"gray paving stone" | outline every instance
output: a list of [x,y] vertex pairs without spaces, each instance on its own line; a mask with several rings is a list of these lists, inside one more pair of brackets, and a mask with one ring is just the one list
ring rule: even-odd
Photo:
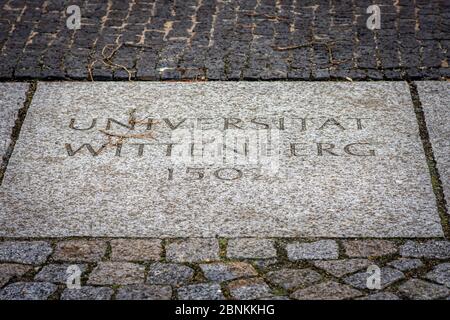
[[398,296],[392,293],[388,292],[379,292],[381,293],[377,293],[366,296],[361,298],[357,298],[357,300],[401,300]]
[[[116,237],[297,237],[438,237],[443,235],[408,87],[405,82],[254,82],[157,83],[153,82],[57,82],[39,83],[6,172],[0,192],[0,236],[19,237],[109,236]],[[206,168],[204,175],[197,170],[185,170],[188,165],[178,153],[192,147],[191,142],[178,144],[168,157],[168,144],[177,134],[187,137],[182,128],[192,133],[191,125],[200,118],[204,119],[201,132],[208,135],[218,131],[220,136],[261,131],[269,126],[271,134],[280,135],[279,151],[264,172],[254,172],[262,165],[249,163],[243,165],[222,161]],[[149,118],[156,120],[149,131]],[[280,125],[280,118],[284,119],[284,131]],[[194,151],[194,159],[203,160]],[[136,118],[128,123],[132,114]]]
[[0,300],[45,300],[54,293],[56,292],[57,288],[56,284],[41,282],[17,282],[6,286],[0,290]]
[[428,272],[425,277],[426,278],[433,281],[446,286],[450,288],[450,263],[444,263],[438,265],[434,267],[432,271]]
[[210,261],[219,260],[219,247],[217,239],[213,238],[193,238],[185,240],[179,241],[171,243],[166,246],[166,260],[174,262],[195,262]]
[[244,262],[227,262],[223,263],[219,263],[201,264],[200,267],[204,275],[208,280],[216,282],[221,282],[243,277],[249,277],[258,275],[256,271],[252,265]]
[[[71,264],[50,264],[44,266],[37,274],[34,279],[35,281],[50,282],[60,284],[66,284],[69,276],[67,272],[68,268]],[[77,264],[78,267],[83,274],[86,270],[86,264]]]
[[88,262],[95,262],[100,261],[106,252],[107,246],[105,242],[100,240],[68,240],[66,241],[58,242],[56,246],[54,255],[53,256],[53,260],[60,261],[71,261],[75,262],[79,261]]
[[447,204],[450,204],[450,160],[448,155],[450,154],[450,109],[448,103],[450,99],[450,83],[447,81],[421,81],[416,83],[425,116],[425,120],[427,125],[428,131],[441,181],[442,183]]
[[161,256],[162,250],[161,240],[157,239],[116,239],[111,241],[111,260],[120,261],[146,261],[159,260]]
[[22,108],[26,98],[26,93],[30,84],[26,83],[0,83],[0,161],[5,154],[11,141],[11,136],[18,114],[19,109]]
[[423,266],[423,262],[419,259],[415,259],[401,258],[396,260],[395,260],[388,263],[388,265],[397,269],[401,271],[407,271],[419,268]]
[[50,244],[44,241],[6,241],[4,242],[0,242],[0,261],[5,262],[12,262],[28,264],[41,264],[45,262],[52,251]]
[[323,278],[320,274],[310,269],[280,269],[282,270],[273,271],[266,274],[266,278],[273,283],[284,288],[284,289],[289,290],[295,289],[300,287],[302,288],[313,284],[318,282]]
[[95,285],[112,285],[116,284],[120,285],[139,284],[144,282],[144,270],[145,270],[144,266],[138,264],[126,262],[100,262],[91,273],[88,280],[88,284]]
[[293,261],[304,260],[334,259],[338,259],[339,253],[338,244],[333,240],[320,240],[315,242],[305,243],[299,242],[291,243],[286,246],[287,253],[289,260]]
[[442,240],[430,240],[423,243],[412,241],[407,241],[400,249],[400,254],[405,257],[423,258],[444,259],[450,259],[450,242]]
[[352,273],[368,267],[373,263],[369,260],[365,259],[347,259],[345,260],[339,260],[317,261],[312,262],[316,267],[320,268],[333,275],[337,277],[341,277],[350,273]]
[[[389,267],[381,268],[381,284],[380,282],[381,290],[396,282],[400,280],[405,278],[404,274],[400,271]],[[360,272],[355,274],[354,274],[347,277],[343,278],[344,282],[356,288],[361,289],[367,289],[367,280],[371,274],[366,272]]]
[[148,272],[146,283],[151,284],[167,285],[178,286],[185,284],[189,282],[193,279],[194,274],[194,270],[187,266],[179,264],[169,263],[163,263],[157,262],[151,264],[149,268],[149,274]]
[[10,280],[15,277],[20,277],[32,269],[31,266],[29,266],[18,264],[0,264],[0,288],[4,286]]
[[170,300],[172,295],[172,290],[170,286],[150,285],[143,284],[145,285],[139,284],[141,285],[132,285],[121,287],[118,291],[116,295],[116,300]]
[[450,294],[450,291],[444,286],[435,284],[421,280],[417,279],[411,279],[404,283],[405,284],[400,285],[398,289],[400,293],[411,299],[424,300],[432,300],[444,298]]
[[346,255],[350,257],[375,257],[394,254],[398,252],[398,248],[392,241],[386,240],[349,240],[345,241],[342,241]]
[[108,287],[101,287],[83,286],[79,289],[71,289],[65,288],[61,295],[61,300],[110,300],[114,292],[114,290]]
[[228,284],[228,288],[231,296],[236,299],[241,300],[252,300],[272,295],[270,287],[265,283],[263,279],[259,278],[252,278],[248,279],[242,279],[233,281]]
[[274,265],[278,262],[278,259],[276,258],[272,258],[268,259],[262,259],[252,260],[251,263],[256,267],[259,269],[263,270],[269,268]]
[[296,291],[290,295],[291,298],[299,300],[338,300],[349,299],[357,297],[363,294],[359,291],[350,287],[351,286],[341,284],[333,281],[328,281],[312,286],[308,287],[304,289],[300,289]]
[[227,247],[227,257],[233,259],[267,259],[276,258],[277,256],[276,247],[275,249],[274,241],[269,239],[243,238],[237,239],[229,239]]
[[219,284],[202,283],[200,284],[194,284],[179,288],[177,291],[179,300],[224,300],[225,298],[222,292],[221,288]]

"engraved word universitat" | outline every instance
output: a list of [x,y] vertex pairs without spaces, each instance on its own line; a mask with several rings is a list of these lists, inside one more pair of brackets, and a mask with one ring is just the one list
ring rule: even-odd
[[[76,141],[66,142],[64,146],[68,156],[89,155],[95,157],[107,151],[113,150],[112,155],[118,157],[127,156],[142,157],[148,155],[156,155],[173,157],[176,149],[177,155],[181,153],[190,157],[205,157],[205,150],[213,151],[221,155],[228,150],[247,157],[254,152],[266,154],[280,152],[292,157],[323,156],[337,156],[372,157],[376,155],[376,148],[367,141],[349,141],[345,143],[337,143],[329,136],[346,134],[350,139],[353,132],[361,132],[370,124],[371,119],[362,117],[329,117],[325,116],[307,117],[296,117],[261,116],[252,118],[224,117],[210,118],[206,117],[190,118],[161,118],[147,117],[143,119],[136,119],[132,117],[127,120],[119,120],[113,117],[88,119],[82,118],[70,118],[66,125],[69,130],[91,133],[99,132],[109,139],[90,141]],[[302,135],[308,135],[308,139],[302,139]],[[214,148],[208,147],[208,144],[214,144]],[[112,144],[111,138],[116,138]],[[327,138],[321,138],[321,134]]]

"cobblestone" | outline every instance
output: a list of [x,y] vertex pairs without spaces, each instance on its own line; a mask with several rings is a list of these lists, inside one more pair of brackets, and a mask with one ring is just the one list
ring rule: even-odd
[[184,1],[158,1],[152,2],[124,1],[111,3],[88,0],[79,3],[82,16],[80,30],[69,30],[66,26],[66,3],[58,1],[38,1],[31,7],[24,1],[11,1],[0,7],[2,19],[0,23],[0,79],[88,79],[92,77],[101,80],[120,79],[162,80],[189,79],[227,80],[250,79],[311,79],[350,78],[359,80],[400,79],[404,73],[414,79],[434,79],[450,75],[448,61],[449,49],[447,17],[448,7],[445,1],[384,2],[381,6],[381,29],[372,31],[366,28],[367,8],[372,3],[363,1],[341,2],[321,0],[311,3],[289,1],[281,3],[237,0],[208,2]]
[[165,284],[175,286],[179,286],[187,283],[192,280],[194,274],[194,270],[187,266],[179,264],[169,263],[161,263],[157,262],[150,265],[149,272],[147,276],[147,284]]
[[45,300],[49,298],[52,294],[56,292],[57,288],[56,284],[41,282],[17,282],[12,284],[11,284],[0,290],[0,300]]
[[114,292],[114,290],[108,287],[99,287],[83,286],[79,289],[71,289],[65,288],[61,295],[61,300],[110,300]]
[[[37,281],[50,282],[60,284],[66,284],[69,275],[67,271],[70,264],[51,264],[43,267],[35,277],[34,280]],[[86,265],[80,264],[76,267],[78,267],[82,273],[86,271]]]
[[[400,271],[389,267],[384,267],[386,268],[381,268],[381,281],[380,285],[382,290],[393,283],[405,278],[404,274]],[[367,279],[372,274],[364,272],[360,272],[353,275],[343,278],[344,282],[356,288],[361,289],[367,289]]]
[[369,295],[365,297],[359,298],[356,300],[400,300],[400,298],[396,295],[392,293],[388,292],[379,292],[381,293],[377,293]]
[[300,289],[291,294],[291,298],[299,300],[337,300],[354,298],[363,294],[361,292],[346,285],[341,284],[333,281],[328,281],[312,286],[308,287],[304,289]]
[[282,287],[287,290],[295,289],[300,287],[302,288],[313,284],[319,282],[322,278],[322,276],[316,272],[310,269],[283,269],[275,271],[269,272],[266,276],[268,280],[277,285]]
[[178,298],[181,300],[221,300],[225,299],[219,284],[201,283],[203,284],[195,284],[186,286],[178,289]]
[[52,251],[50,244],[46,242],[42,241],[32,241],[28,242],[24,241],[7,241],[5,242],[0,242],[0,261],[5,262],[11,262],[27,264],[40,264],[45,262]]
[[302,243],[298,242],[289,244],[286,247],[288,257],[290,261],[307,260],[330,259],[337,259],[339,254],[338,251],[338,246],[335,240],[320,240],[319,241],[308,243]]
[[348,241],[342,241],[346,255],[353,258],[358,257],[377,257],[381,256],[394,254],[398,251],[397,247],[393,242],[386,240],[352,240]]
[[229,283],[228,286],[229,291],[232,297],[239,300],[252,300],[265,297],[271,295],[271,289],[262,279],[258,278],[252,278],[250,279],[246,279],[236,280]]
[[219,260],[219,247],[217,239],[192,238],[194,239],[187,239],[189,240],[178,241],[171,243],[166,246],[166,257],[168,261],[175,262],[198,262]]
[[423,266],[423,262],[419,259],[413,259],[401,258],[388,263],[388,265],[393,267],[401,271],[407,271],[419,268]]
[[444,286],[433,284],[422,280],[416,279],[412,279],[399,286],[399,292],[411,299],[427,300],[438,299],[444,298],[450,294],[450,291]]
[[162,250],[161,240],[149,239],[150,240],[136,239],[117,239],[111,241],[111,260],[120,261],[150,261],[159,260],[161,256]]
[[431,280],[440,284],[442,284],[450,288],[450,263],[444,263],[434,267],[432,271],[428,272],[425,277],[430,280]]
[[227,257],[233,259],[265,259],[276,258],[277,255],[273,240],[267,239],[258,239],[245,238],[241,239],[231,239],[228,241],[227,252]]
[[118,300],[171,300],[172,290],[170,286],[149,285],[145,285],[139,284],[141,285],[132,285],[121,287],[118,291],[116,298]]
[[32,269],[31,266],[29,266],[18,264],[0,264],[0,288],[4,286],[9,281],[13,278],[16,277],[20,277]]
[[350,273],[355,272],[367,267],[373,263],[369,260],[365,259],[348,259],[346,260],[340,260],[318,261],[314,261],[313,264],[317,267],[322,269],[336,277],[341,277]]
[[232,262],[228,263],[221,263],[201,264],[200,267],[202,270],[204,275],[208,280],[217,282],[221,282],[243,277],[247,277],[256,276],[257,274],[256,270],[250,264],[242,262]]
[[450,259],[450,241],[443,241],[431,240],[424,243],[420,243],[413,241],[409,241],[402,246],[400,250],[400,254],[405,257],[423,258]]
[[117,284],[121,285],[138,284],[143,283],[145,274],[144,273],[145,268],[141,265],[133,263],[125,262],[100,262],[97,266],[92,272],[89,277],[88,284],[97,285],[110,285]]
[[52,256],[53,260],[60,261],[68,261],[75,262],[79,261],[86,262],[95,262],[100,261],[106,252],[107,246],[105,242],[100,240],[70,240],[57,243],[56,247],[55,252]]

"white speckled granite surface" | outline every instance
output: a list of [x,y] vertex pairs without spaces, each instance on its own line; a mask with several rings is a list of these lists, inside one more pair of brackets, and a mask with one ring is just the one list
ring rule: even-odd
[[[212,237],[216,235],[230,237],[260,236],[299,237],[427,237],[442,236],[440,221],[407,84],[402,82],[343,83],[339,82],[302,82],[118,83],[110,82],[54,83],[39,84],[8,167],[0,193],[0,236],[17,237],[29,236]],[[184,167],[174,163],[165,155],[166,145],[146,146],[139,158],[136,143],[166,143],[171,129],[162,119],[169,118],[172,125],[184,118],[213,118],[208,121],[213,128],[223,129],[223,117],[244,119],[238,124],[244,128],[252,127],[250,119],[285,118],[285,129],[280,131],[282,140],[279,172],[275,175],[257,175],[254,166],[241,166],[242,177],[235,180],[220,180],[213,173],[221,165],[206,168],[204,179],[194,181],[195,173],[186,174]],[[126,122],[133,108],[138,126],[132,136],[122,140],[121,156],[117,156],[117,138],[108,138],[103,131],[108,117]],[[70,144],[74,151],[84,143],[91,143],[95,150],[104,143],[109,145],[95,158],[85,149],[70,157],[65,144]],[[149,116],[159,119],[149,137],[142,122]],[[76,119],[74,127],[89,127],[94,117],[98,121],[92,129],[82,131],[69,128],[71,118]],[[129,135],[125,128],[113,123],[107,133]],[[320,153],[318,143],[335,144],[334,149]],[[297,156],[292,156],[289,143],[298,143]],[[173,180],[168,180],[168,168],[174,168]],[[348,148],[346,154],[344,147],[352,143],[366,143]],[[306,128],[297,118],[306,118]],[[359,127],[355,118],[362,119]]]

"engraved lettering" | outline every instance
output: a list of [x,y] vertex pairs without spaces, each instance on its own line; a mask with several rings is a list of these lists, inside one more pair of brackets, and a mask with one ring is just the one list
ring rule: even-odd
[[107,144],[102,145],[96,152],[93,147],[89,144],[86,143],[81,145],[77,150],[73,151],[71,144],[66,143],[65,146],[67,152],[69,156],[73,156],[75,155],[84,148],[86,148],[90,153],[93,157],[94,157],[98,156],[101,152],[107,145]]
[[74,118],[73,117],[70,121],[69,128],[76,130],[85,131],[89,130],[95,127],[96,125],[97,119],[95,118],[91,121],[91,125],[87,128],[81,128],[75,127],[75,123],[76,119]]

